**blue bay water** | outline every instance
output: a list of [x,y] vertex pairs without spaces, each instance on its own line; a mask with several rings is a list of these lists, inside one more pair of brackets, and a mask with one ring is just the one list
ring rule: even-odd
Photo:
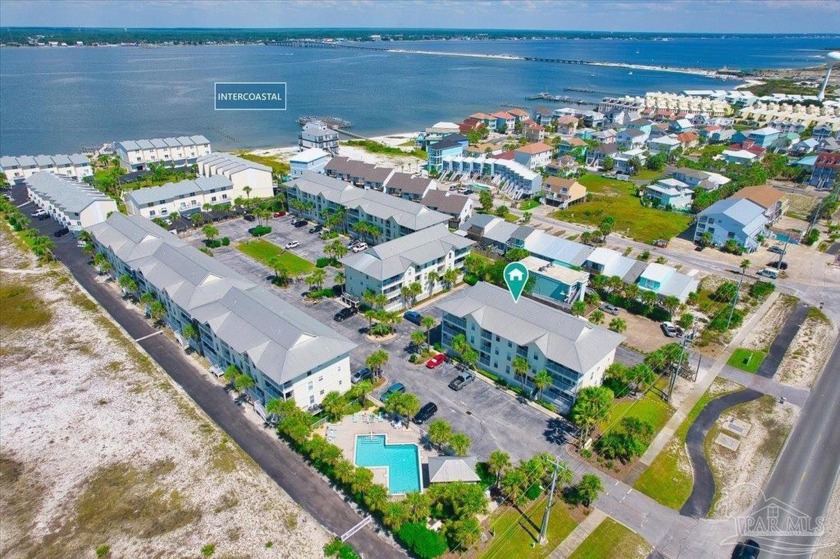
[[[731,88],[738,83],[682,74],[535,62],[402,54],[350,49],[303,49],[257,45],[141,48],[119,47],[50,49],[0,48],[0,154],[12,155],[69,152],[115,140],[198,134],[206,135],[217,149],[254,148],[293,144],[299,129],[295,119],[304,115],[330,115],[352,120],[356,133],[372,135],[419,130],[441,120],[459,121],[472,112],[496,110],[502,102],[534,106],[524,98],[541,90],[596,102],[602,95],[562,91],[567,87],[593,89],[617,94],[707,88]],[[401,42],[375,45],[381,47],[492,54],[502,54],[710,68],[801,67],[818,64],[826,49],[836,47],[840,38],[729,38],[714,39],[674,38],[667,41],[591,39],[586,40]],[[235,112],[213,111],[213,86],[215,81],[284,81],[288,83],[288,110],[284,112]]]

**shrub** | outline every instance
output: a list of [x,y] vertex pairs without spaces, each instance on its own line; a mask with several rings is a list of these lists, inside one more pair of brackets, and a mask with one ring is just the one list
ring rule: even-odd
[[471,286],[475,286],[478,281],[478,277],[473,274],[465,274],[463,279],[465,283]]
[[330,265],[331,263],[331,258],[323,257],[321,257],[316,260],[316,267],[321,268],[323,268]]
[[313,299],[316,299],[332,297],[335,295],[334,291],[330,288],[326,288],[310,292],[309,297]]
[[535,484],[530,487],[524,494],[524,500],[531,501],[538,498],[542,494],[543,488],[539,484]]
[[201,548],[201,552],[202,556],[207,557],[208,557],[212,556],[215,552],[216,548],[215,544],[207,544]]
[[324,546],[324,555],[327,557],[336,557],[339,559],[360,559],[360,557],[350,545],[337,539],[335,539]]
[[433,559],[441,555],[447,551],[447,543],[445,537],[437,532],[428,529],[425,525],[418,523],[404,523],[397,533],[397,536],[408,549],[418,557],[422,559]]
[[417,354],[411,354],[409,358],[409,362],[412,363],[416,363],[418,359],[418,358]]
[[97,557],[97,558],[101,558],[105,557],[109,554],[110,550],[110,546],[107,544],[103,544],[98,546],[97,546],[95,550]]
[[808,234],[803,242],[805,245],[812,246],[819,238],[819,232],[816,228],[812,228]]
[[743,321],[744,315],[743,311],[736,308],[732,314],[731,323],[727,329],[727,321],[730,315],[726,312],[722,313],[716,316],[708,325],[708,329],[720,332],[724,332],[730,329],[739,327]]
[[223,237],[221,240],[222,247],[223,246],[229,246],[231,241],[229,237]]
[[762,299],[772,293],[775,289],[775,285],[773,282],[759,281],[751,285],[749,292],[751,296]]
[[208,239],[204,241],[205,246],[209,248],[218,248],[222,245],[222,241],[217,239],[210,240]]
[[249,232],[252,236],[259,237],[265,235],[271,232],[272,228],[269,226],[256,226],[250,229],[249,228]]

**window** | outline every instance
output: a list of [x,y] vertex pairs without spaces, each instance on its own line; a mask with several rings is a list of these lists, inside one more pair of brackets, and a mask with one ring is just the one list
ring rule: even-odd
[[312,391],[314,389],[314,385],[312,381],[311,381],[309,382],[308,383],[308,387],[307,385],[308,390]]
[[322,397],[323,396],[325,392],[322,388],[322,391],[321,389],[319,393]]

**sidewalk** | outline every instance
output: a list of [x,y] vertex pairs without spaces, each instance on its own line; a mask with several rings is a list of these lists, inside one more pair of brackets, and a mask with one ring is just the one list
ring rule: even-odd
[[[708,367],[701,369],[694,387],[690,393],[653,440],[647,450],[639,460],[625,481],[631,486],[642,473],[646,467],[650,465],[656,457],[673,437],[676,431],[688,415],[691,410],[710,386],[726,365],[726,357],[722,356]],[[726,347],[726,349],[738,347],[752,329],[760,322],[779,296],[778,292],[774,292],[767,298],[748,321],[744,324]]]
[[784,396],[788,404],[795,405],[799,407],[803,407],[810,394],[810,390],[782,384],[774,380],[736,369],[736,368],[726,365],[721,372],[720,376],[749,388],[777,398]]
[[567,559],[601,523],[608,515],[599,509],[595,508],[552,552],[546,559]]

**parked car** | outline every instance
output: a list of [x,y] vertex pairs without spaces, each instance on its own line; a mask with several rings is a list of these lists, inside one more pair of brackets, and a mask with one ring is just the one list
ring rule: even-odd
[[403,314],[403,318],[407,321],[419,326],[421,324],[422,316],[419,312],[415,311],[408,311]]
[[299,242],[297,241],[291,241],[287,243],[286,243],[284,247],[286,250],[296,248],[299,246]]
[[31,217],[36,218],[47,214],[46,210],[42,209],[39,209],[31,213]]
[[359,312],[355,307],[346,307],[337,312],[334,316],[334,320],[337,322],[340,322],[349,318],[353,316]]
[[760,553],[760,545],[755,540],[749,539],[744,542],[738,543],[733,551],[732,559],[755,559],[759,557]]
[[356,245],[350,250],[354,253],[358,253],[363,251],[367,249],[368,247],[367,243],[363,243],[361,244]]
[[372,378],[373,374],[371,370],[365,367],[354,372],[351,376],[351,383],[356,384],[360,382],[365,379]]
[[308,232],[311,234],[320,232],[323,228],[323,226],[319,224],[317,224],[310,228]]
[[475,374],[471,371],[462,371],[458,376],[449,383],[448,387],[455,391],[459,391],[469,384],[475,380]]
[[306,298],[310,296],[310,291],[305,291],[301,293],[301,297],[304,298]]
[[607,313],[618,316],[620,311],[619,307],[611,304],[606,303],[602,303],[598,306],[600,310]]
[[277,211],[279,212],[274,212],[273,215],[274,218],[278,218],[283,217],[287,215],[287,212],[283,211]]
[[788,265],[785,261],[780,262],[776,260],[772,261],[767,264],[768,267],[775,268],[779,270],[786,270],[788,266]]
[[437,412],[438,408],[435,403],[429,402],[422,407],[413,418],[414,422],[419,425],[430,419]]
[[426,367],[429,369],[433,369],[444,363],[446,359],[446,355],[442,353],[438,353],[426,362]]
[[54,237],[61,237],[69,233],[69,229],[67,227],[63,227],[54,232]]
[[783,246],[776,245],[769,247],[768,251],[772,253],[779,254],[784,254],[785,250]]
[[87,242],[83,240],[78,240],[77,243],[77,247],[81,248],[85,248],[87,246]]
[[659,239],[655,241],[654,246],[658,248],[666,248],[668,245],[668,241],[663,239]]
[[294,224],[294,225],[296,228],[300,228],[305,226],[308,225],[308,221],[304,220],[299,220],[299,221]]
[[387,399],[394,394],[401,393],[405,393],[406,390],[404,385],[401,383],[394,383],[383,393],[382,398],[383,401]]
[[252,222],[256,220],[256,217],[252,214],[244,214],[243,217],[243,219],[247,221]]
[[671,322],[666,321],[661,323],[661,328],[664,334],[668,337],[678,337],[681,333],[679,328]]

